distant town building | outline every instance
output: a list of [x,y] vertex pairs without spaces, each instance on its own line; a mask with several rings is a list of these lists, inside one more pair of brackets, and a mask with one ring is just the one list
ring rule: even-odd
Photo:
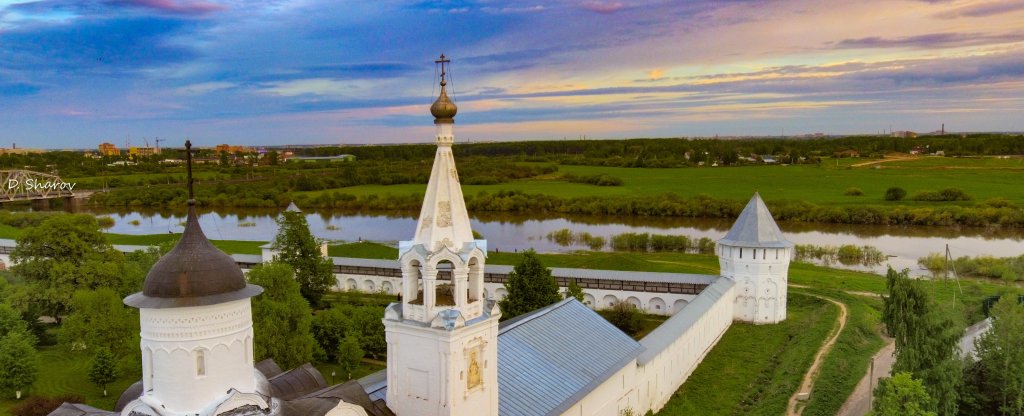
[[216,153],[234,153],[238,152],[249,153],[256,151],[253,148],[239,145],[218,144],[215,148]]
[[130,147],[128,150],[129,155],[136,156],[150,156],[161,153],[158,149],[151,147]]
[[105,156],[120,156],[120,151],[117,146],[111,143],[105,142],[99,145],[98,148],[100,155]]

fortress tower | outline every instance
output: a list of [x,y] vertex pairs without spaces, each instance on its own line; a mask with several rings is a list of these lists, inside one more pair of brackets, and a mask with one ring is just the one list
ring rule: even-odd
[[388,347],[387,380],[387,404],[398,416],[450,416],[455,415],[498,416],[497,345],[499,310],[494,300],[483,299],[483,273],[486,256],[486,240],[474,240],[452,153],[454,117],[458,109],[446,94],[446,71],[449,60],[443,56],[435,62],[441,67],[440,94],[429,110],[435,118],[437,151],[413,241],[399,242],[399,257],[402,273],[401,303],[392,304],[386,309],[384,322]]
[[717,252],[720,262],[721,275],[736,281],[734,313],[735,320],[760,324],[777,323],[785,320],[788,276],[788,268],[793,252],[793,244],[786,240],[758,193],[755,193],[725,237],[718,241]]
[[176,246],[156,263],[146,277],[142,291],[125,297],[124,304],[140,309],[143,388],[142,396],[124,408],[123,415],[214,415],[245,406],[267,409],[269,404],[257,392],[258,384],[253,355],[253,324],[251,314],[250,298],[263,292],[261,287],[247,283],[243,273],[232,258],[212,245],[199,226],[192,191],[191,158],[190,143],[186,141],[189,188],[188,215],[184,232]]

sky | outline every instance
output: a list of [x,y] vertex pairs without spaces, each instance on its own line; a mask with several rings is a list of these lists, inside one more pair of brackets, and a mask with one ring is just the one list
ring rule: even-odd
[[442,52],[451,58],[450,91],[459,107],[455,127],[456,141],[655,137],[766,136],[813,134],[868,134],[892,130],[957,131],[1024,131],[1024,0],[946,0],[868,1],[797,0],[637,1],[520,1],[159,0],[0,0],[0,147],[93,148],[103,141],[140,146],[159,138],[176,147],[187,137],[198,145],[362,144],[432,142],[434,131],[428,108],[439,90],[434,61]]

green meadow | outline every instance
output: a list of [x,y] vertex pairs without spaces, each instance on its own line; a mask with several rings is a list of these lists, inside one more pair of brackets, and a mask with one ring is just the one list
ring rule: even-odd
[[[911,160],[896,160],[857,167],[853,165],[877,160],[864,158],[824,160],[820,165],[758,165],[731,167],[662,168],[632,168],[560,165],[558,173],[492,185],[463,185],[463,193],[468,196],[483,192],[518,191],[530,194],[543,194],[567,198],[593,196],[613,198],[620,197],[654,196],[669,193],[689,197],[705,194],[724,199],[745,200],[757,190],[766,200],[799,200],[821,205],[894,205],[927,206],[956,204],[970,205],[992,198],[1004,198],[1018,205],[1024,205],[1024,187],[1018,185],[1024,177],[1024,159],[922,157]],[[975,200],[964,202],[921,202],[909,201],[889,202],[882,199],[886,189],[896,186],[906,189],[909,197],[919,192],[956,188],[964,189]],[[320,191],[300,192],[295,194],[311,197],[327,192],[339,192],[356,196],[423,194],[425,184],[403,184],[399,185],[364,185]],[[568,182],[561,179],[561,174],[571,174],[583,176],[605,174],[622,179],[623,186],[601,186]],[[860,196],[845,195],[845,190],[856,187],[864,193]]]

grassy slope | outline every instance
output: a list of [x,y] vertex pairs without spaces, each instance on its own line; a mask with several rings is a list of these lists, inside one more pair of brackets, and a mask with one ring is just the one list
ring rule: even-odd
[[[1024,187],[1016,186],[1017,177],[1024,169],[1024,159],[992,159],[922,158],[916,160],[885,163],[857,168],[849,168],[850,163],[870,161],[872,159],[843,159],[837,167],[828,160],[820,165],[766,166],[749,166],[722,168],[643,169],[584,166],[559,166],[559,172],[581,175],[608,174],[623,179],[624,187],[601,187],[549,179],[529,179],[494,185],[463,185],[463,193],[470,196],[483,191],[493,193],[503,190],[513,190],[567,197],[598,196],[613,197],[648,196],[671,192],[683,196],[707,194],[720,198],[746,200],[757,190],[769,200],[801,200],[823,205],[867,205],[894,204],[883,200],[884,191],[891,186],[904,187],[910,196],[918,192],[954,187],[964,189],[978,201],[1001,196],[1024,206]],[[404,184],[400,185],[369,185],[304,193],[312,195],[323,192],[340,192],[358,196],[390,194],[402,195],[423,194],[425,184]],[[932,206],[951,203],[937,203],[902,201],[897,204],[915,206]],[[858,187],[864,192],[864,196],[846,196],[843,191],[851,187]],[[959,203],[970,205],[974,202]]]

